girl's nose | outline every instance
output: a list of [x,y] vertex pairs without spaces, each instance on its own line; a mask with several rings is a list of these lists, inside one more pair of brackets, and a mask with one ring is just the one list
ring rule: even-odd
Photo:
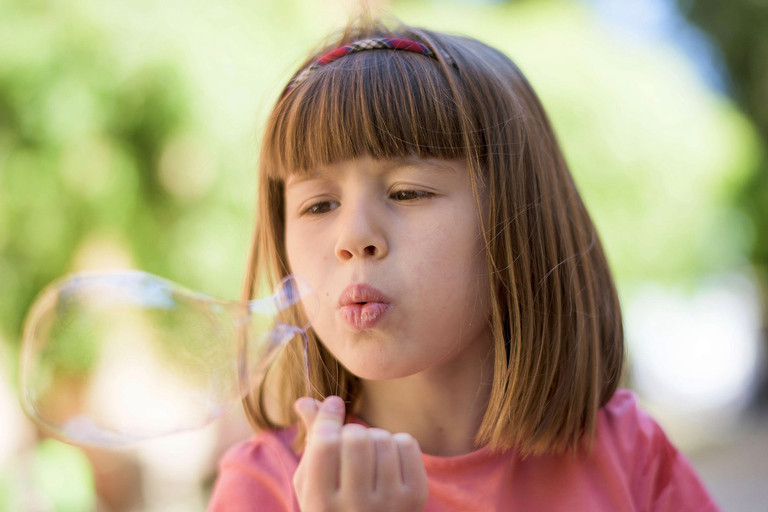
[[359,258],[372,258],[379,259],[385,257],[388,252],[388,245],[382,225],[385,220],[373,212],[363,204],[354,209],[348,202],[348,210],[339,220],[341,227],[335,249],[335,254],[340,261],[347,261]]

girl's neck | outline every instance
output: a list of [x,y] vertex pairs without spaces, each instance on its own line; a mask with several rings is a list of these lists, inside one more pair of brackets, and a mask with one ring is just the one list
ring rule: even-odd
[[411,376],[397,379],[377,381],[363,380],[363,394],[356,414],[368,425],[385,429],[393,433],[406,432],[418,439],[422,453],[438,456],[459,456],[475,450],[474,439],[486,411],[492,384],[493,358],[489,343],[478,343],[478,349],[470,354],[465,353],[454,359],[454,364],[449,363],[438,368],[432,368]]

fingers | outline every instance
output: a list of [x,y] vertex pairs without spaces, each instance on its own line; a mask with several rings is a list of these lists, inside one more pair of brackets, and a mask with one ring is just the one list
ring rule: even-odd
[[398,449],[401,466],[403,484],[408,487],[409,494],[414,497],[417,501],[426,503],[428,492],[428,485],[426,471],[422,460],[421,453],[418,443],[411,435],[404,433],[397,433],[393,437]]
[[393,434],[383,429],[369,428],[359,424],[345,424],[344,403],[339,397],[331,396],[321,403],[311,399],[299,399],[294,406],[307,428],[308,436],[304,453],[294,477],[294,484],[302,509],[314,507],[319,510],[422,510],[428,498],[428,485],[426,473],[417,441],[409,434]]
[[391,433],[385,430],[376,428],[371,428],[368,432],[374,443],[376,463],[375,468],[375,478],[374,487],[378,490],[398,487],[402,482],[400,459],[397,446]]
[[340,482],[342,488],[350,489],[373,490],[376,465],[374,441],[369,434],[369,429],[362,425],[356,424],[349,424],[344,426],[342,433],[341,460],[341,475]]

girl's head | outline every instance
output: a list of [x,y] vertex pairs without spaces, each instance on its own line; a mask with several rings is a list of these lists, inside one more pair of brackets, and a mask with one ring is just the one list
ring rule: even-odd
[[[463,357],[489,358],[493,382],[487,410],[476,440],[498,449],[517,446],[522,454],[556,452],[575,445],[583,433],[594,430],[597,409],[611,397],[619,382],[623,358],[623,335],[618,297],[596,230],[580,198],[542,106],[520,70],[502,53],[476,40],[399,25],[392,29],[377,20],[350,25],[341,35],[312,54],[294,74],[302,79],[287,86],[270,115],[261,149],[257,227],[249,261],[244,298],[251,298],[289,273],[304,275],[317,290],[322,306],[310,334],[309,371],[315,397],[338,393],[355,408],[365,379],[392,379],[428,372],[450,374],[452,362]],[[304,351],[299,344],[289,346],[273,366],[266,381],[244,401],[249,417],[258,428],[294,423],[293,402],[304,393]],[[432,54],[389,49],[359,51],[307,72],[312,63],[335,48],[370,38],[405,39],[423,44]],[[379,305],[355,306],[355,302],[375,302]]]

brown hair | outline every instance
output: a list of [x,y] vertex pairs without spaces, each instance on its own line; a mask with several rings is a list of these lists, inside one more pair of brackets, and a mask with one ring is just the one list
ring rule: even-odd
[[[623,329],[617,292],[596,229],[580,197],[541,103],[518,67],[502,53],[478,41],[398,24],[393,29],[377,19],[352,22],[342,33],[308,57],[299,72],[332,48],[370,37],[404,38],[421,42],[434,50],[439,60],[411,52],[373,50],[354,53],[313,71],[300,85],[279,99],[267,122],[259,163],[257,221],[246,273],[244,299],[253,298],[289,273],[284,240],[284,177],[309,171],[316,167],[367,155],[375,159],[410,156],[467,159],[476,200],[481,186],[487,194],[487,205],[478,205],[488,257],[488,274],[493,292],[491,321],[494,334],[494,375],[489,405],[474,442],[499,450],[517,447],[522,455],[559,453],[576,446],[586,431],[593,437],[598,409],[612,397],[621,376],[624,353]],[[298,421],[291,404],[304,393],[304,352],[301,343],[291,343],[274,363],[266,380],[242,402],[254,428],[278,428]],[[359,396],[360,380],[344,368],[310,331],[308,362],[314,397],[337,394],[354,407]]]

